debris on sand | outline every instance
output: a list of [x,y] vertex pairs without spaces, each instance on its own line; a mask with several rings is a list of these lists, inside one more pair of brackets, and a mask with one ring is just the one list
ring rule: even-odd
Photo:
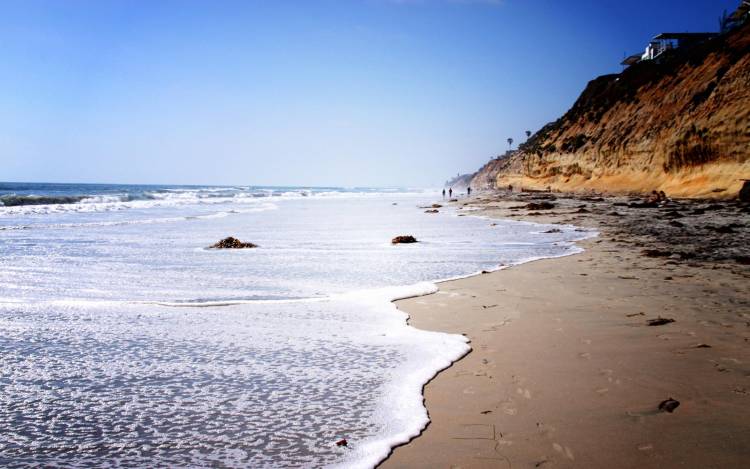
[[555,208],[555,204],[554,204],[550,202],[544,201],[538,203],[532,202],[527,204],[524,208],[528,209],[529,210],[549,210]]
[[680,405],[680,402],[670,397],[659,404],[658,409],[661,411],[671,413]]
[[654,249],[646,249],[641,252],[643,256],[650,257],[668,257],[674,254],[670,251]]
[[640,203],[632,203],[628,204],[629,207],[634,208],[654,208],[658,207],[662,204],[669,201],[669,199],[663,191],[652,191],[652,193],[648,196]]
[[342,439],[336,442],[336,446],[340,447],[344,447],[348,446],[348,442],[346,439]]
[[740,191],[739,192],[738,197],[741,202],[750,202],[750,180],[744,180],[743,185]]
[[647,320],[648,327],[649,326],[659,326],[664,325],[675,322],[675,320],[670,318],[665,318],[659,317],[655,319],[651,319]]

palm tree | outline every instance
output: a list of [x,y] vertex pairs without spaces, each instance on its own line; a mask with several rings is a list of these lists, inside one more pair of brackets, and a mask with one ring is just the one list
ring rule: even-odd
[[514,138],[508,138],[507,141],[509,145],[510,149],[512,149],[513,139]]
[[730,22],[731,22],[730,18],[727,14],[727,10],[724,10],[722,15],[719,19],[719,29],[720,33],[724,33],[728,31]]
[[526,130],[525,133],[527,137],[527,139],[531,136],[532,132],[530,130]]

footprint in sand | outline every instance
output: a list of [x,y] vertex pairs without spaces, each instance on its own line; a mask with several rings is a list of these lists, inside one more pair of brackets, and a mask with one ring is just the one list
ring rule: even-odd
[[621,384],[621,380],[614,377],[613,376],[613,370],[609,369],[600,369],[600,374],[607,377],[607,382],[611,384],[615,384],[619,385]]
[[584,352],[577,355],[581,358],[586,359],[590,359],[591,355],[589,352]]
[[481,330],[484,332],[495,332],[497,331],[502,327],[510,323],[511,321],[510,319],[506,319],[501,322],[497,324],[492,324],[486,329]]
[[505,414],[510,415],[512,416],[517,414],[517,410],[513,404],[513,400],[510,400],[503,402],[500,404],[500,408]]
[[557,443],[553,443],[553,449],[558,452],[566,456],[568,459],[573,460],[575,459],[571,449],[567,446],[563,447],[563,446]]
[[714,360],[709,360],[713,365],[717,371],[722,372],[731,372],[732,370],[733,369],[724,366],[718,362]]
[[537,430],[539,431],[540,435],[549,436],[550,436],[556,431],[555,427],[548,425],[545,424],[541,422],[537,422],[536,427],[537,425]]
[[531,399],[532,398],[531,393],[528,389],[517,388],[517,392],[520,396],[521,395],[527,399]]
[[637,449],[641,451],[649,451],[653,449],[653,445],[649,443],[645,443],[638,446]]
[[743,362],[735,358],[727,357],[722,357],[721,360],[724,361],[730,362],[736,364],[740,364]]
[[653,410],[637,411],[626,411],[626,415],[631,418],[635,421],[639,423],[644,423],[645,419],[662,413],[663,412],[657,409]]

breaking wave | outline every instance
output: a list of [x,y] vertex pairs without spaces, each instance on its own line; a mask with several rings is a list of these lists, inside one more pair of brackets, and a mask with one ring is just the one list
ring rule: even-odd
[[256,203],[259,199],[270,198],[282,199],[307,197],[314,198],[349,197],[383,196],[385,191],[365,188],[307,188],[242,186],[220,187],[152,186],[117,186],[55,185],[54,190],[50,190],[43,185],[14,186],[0,183],[0,216],[27,215],[73,212],[101,212],[121,210],[190,205],[237,204]]

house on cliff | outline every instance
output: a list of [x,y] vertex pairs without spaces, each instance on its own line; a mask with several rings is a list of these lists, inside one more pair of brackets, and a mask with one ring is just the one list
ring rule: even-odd
[[662,33],[655,36],[647,45],[643,53],[631,55],[625,58],[620,64],[626,67],[644,61],[654,61],[659,62],[665,53],[680,48],[688,48],[705,42],[739,27],[750,19],[750,0],[742,0],[737,9],[730,15],[725,14],[720,20],[720,25],[721,33]]
[[750,20],[750,0],[743,0],[739,7],[727,18],[726,24],[722,24],[723,29],[730,30],[740,26],[749,20]]
[[661,33],[655,36],[648,44],[642,54],[637,54],[629,56],[622,61],[620,65],[629,66],[644,61],[654,61],[659,62],[663,54],[675,49],[691,47],[704,42],[718,36],[718,33]]

